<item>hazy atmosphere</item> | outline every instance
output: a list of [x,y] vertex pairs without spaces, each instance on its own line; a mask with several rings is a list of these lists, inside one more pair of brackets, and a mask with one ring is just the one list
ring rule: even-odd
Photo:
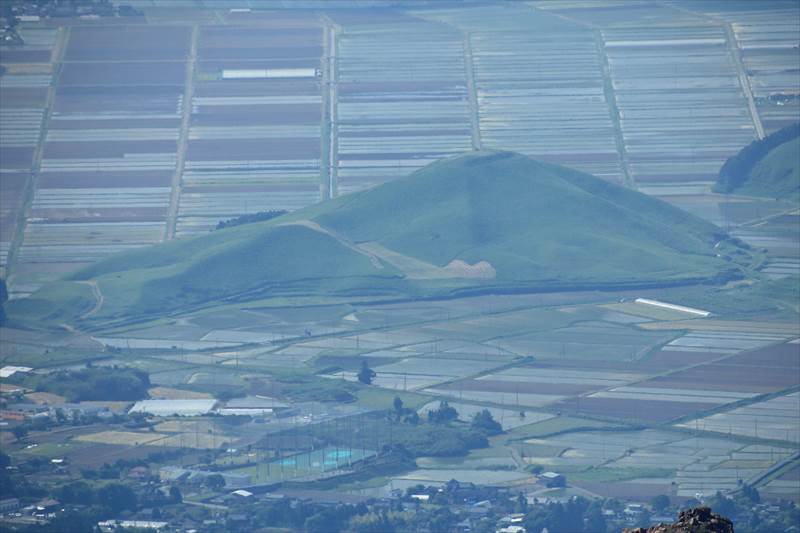
[[796,533],[800,530],[800,1],[775,0],[0,0],[0,531],[20,533],[426,532],[437,533]]

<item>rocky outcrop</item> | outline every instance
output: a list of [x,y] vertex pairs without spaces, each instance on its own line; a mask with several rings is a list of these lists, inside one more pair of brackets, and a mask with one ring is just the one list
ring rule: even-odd
[[624,529],[623,533],[734,533],[733,523],[728,519],[719,515],[712,513],[710,508],[706,507],[699,507],[697,508],[681,511],[677,521],[671,524],[660,524],[647,528]]

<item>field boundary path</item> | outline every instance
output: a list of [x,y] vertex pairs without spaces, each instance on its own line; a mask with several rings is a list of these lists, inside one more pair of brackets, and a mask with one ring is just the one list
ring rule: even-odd
[[180,130],[176,159],[176,166],[171,185],[171,192],[163,240],[169,240],[174,239],[177,220],[182,177],[185,164],[192,110],[192,104],[194,89],[194,74],[197,57],[197,49],[199,30],[199,24],[194,24],[191,31],[189,56],[187,58]]
[[338,196],[338,162],[337,158],[338,150],[337,125],[338,76],[337,69],[337,34],[341,32],[341,28],[331,19],[323,13],[320,18],[324,24],[322,75],[322,128],[321,177],[321,200],[329,199]]
[[750,113],[756,132],[758,139],[763,139],[765,134],[754,99],[748,78],[741,59],[741,52],[734,32],[730,23],[722,23],[726,33],[728,46],[740,81],[740,84],[747,100]]
[[468,99],[469,107],[469,115],[473,150],[478,151],[482,149],[482,144],[480,130],[480,121],[479,108],[477,96],[477,88],[475,82],[473,56],[471,42],[471,33],[465,32],[463,39],[464,62],[466,73]]
[[601,69],[601,73],[603,81],[603,90],[614,131],[615,142],[620,161],[620,168],[622,172],[623,183],[628,187],[635,189],[636,185],[630,169],[630,165],[625,142],[624,135],[621,124],[621,117],[615,94],[613,79],[607,53],[606,52],[604,38],[600,30],[594,28],[593,32]]
[[741,50],[738,44],[735,33],[730,23],[711,14],[697,12],[682,6],[675,5],[669,2],[663,4],[675,10],[703,19],[719,26],[723,29],[726,35],[726,42],[743,91],[747,101],[750,114],[756,133],[758,139],[763,139],[765,135],[764,131],[751,89],[750,82],[743,65],[741,58]]
[[59,28],[51,56],[51,80],[47,90],[44,111],[40,127],[38,141],[35,148],[29,179],[27,180],[22,209],[20,211],[16,232],[10,245],[6,263],[6,280],[13,267],[17,253],[23,242],[25,229],[37,188],[38,175],[40,171],[49,124],[55,102],[55,97],[70,32],[70,26],[64,26]]
[[601,70],[601,75],[603,83],[603,91],[614,132],[616,150],[619,158],[622,182],[626,187],[636,189],[636,184],[630,169],[630,165],[626,147],[624,135],[621,124],[621,117],[615,94],[613,78],[611,71],[602,30],[594,24],[564,14],[549,10],[544,10],[534,5],[528,4],[533,10],[550,15],[592,31],[594,35],[595,45]]

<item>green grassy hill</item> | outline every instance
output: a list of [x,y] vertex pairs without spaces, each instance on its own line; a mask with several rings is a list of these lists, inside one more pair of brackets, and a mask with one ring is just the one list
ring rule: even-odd
[[800,201],[800,123],[778,131],[761,140],[753,142],[727,161],[722,168],[714,191],[724,193],[731,193],[793,201]]
[[[107,258],[73,275],[68,281],[81,285],[81,291],[43,289],[31,299],[11,303],[11,315],[45,317],[42,308],[60,309],[59,319],[63,319],[62,295],[68,295],[79,319],[90,320],[157,315],[211,303],[293,296],[399,298],[450,296],[470,293],[648,286],[723,279],[733,276],[739,266],[720,255],[731,253],[747,262],[748,253],[727,242],[718,228],[665,203],[583,173],[506,152],[480,152],[444,160],[428,166],[406,178],[266,221],[222,230],[190,240],[175,241]],[[75,306],[74,298],[94,298],[91,283],[102,293],[102,304],[92,300]]]

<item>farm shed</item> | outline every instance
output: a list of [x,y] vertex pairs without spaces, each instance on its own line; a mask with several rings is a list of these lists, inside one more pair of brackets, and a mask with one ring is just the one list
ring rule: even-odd
[[138,412],[158,416],[198,416],[210,413],[214,408],[216,404],[216,400],[212,399],[182,399],[180,400],[145,400],[137,402],[129,411],[129,414]]
[[279,68],[275,69],[222,69],[222,79],[269,79],[274,78],[278,79],[295,78],[316,78],[319,73],[318,69],[312,68]]
[[544,483],[546,487],[550,488],[555,487],[562,487],[566,486],[566,479],[564,475],[553,472],[544,472],[538,476],[540,481]]

